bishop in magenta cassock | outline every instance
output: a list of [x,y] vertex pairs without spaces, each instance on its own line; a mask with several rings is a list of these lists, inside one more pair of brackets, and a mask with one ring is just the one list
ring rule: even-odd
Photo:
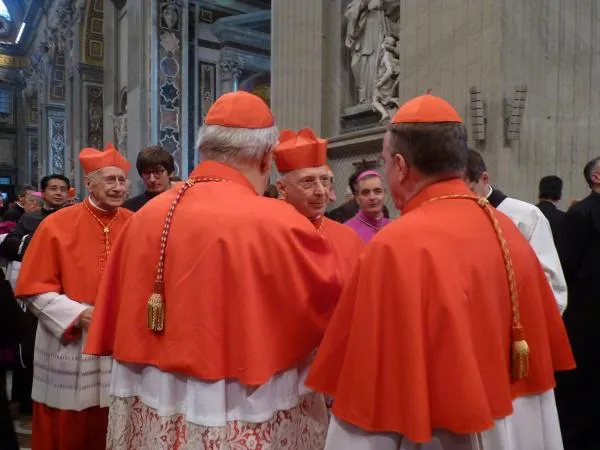
[[356,180],[356,190],[355,199],[359,207],[358,213],[343,224],[354,230],[366,244],[385,226],[392,221],[384,216],[384,202],[385,192],[383,179],[377,171],[373,170],[367,170],[359,174]]
[[327,426],[327,414],[323,396],[306,389],[304,382],[313,353],[321,340],[340,291],[335,255],[329,243],[308,220],[283,201],[263,197],[279,135],[271,111],[260,98],[240,90],[220,97],[209,110],[196,142],[203,159],[186,182],[153,199],[129,221],[113,251],[99,293],[86,353],[115,356],[111,391],[112,395],[107,444],[112,450],[162,448],[167,441],[170,449],[280,449],[309,450],[322,448]]
[[131,213],[120,208],[125,196],[129,162],[108,143],[104,151],[88,148],[82,150],[78,158],[86,175],[89,196],[83,202],[60,210],[47,217],[36,230],[23,260],[16,286],[15,295],[27,301],[28,308],[39,318],[34,352],[33,413],[32,448],[36,450],[99,450],[105,448],[111,368],[111,358],[83,355],[82,351],[93,310],[99,282],[113,244]]
[[334,396],[333,413],[325,449],[363,450],[432,449],[561,450],[562,445],[553,391],[554,371],[574,368],[574,360],[552,291],[534,252],[511,220],[490,206],[487,200],[472,193],[462,179],[467,161],[467,132],[457,112],[444,100],[429,94],[410,100],[399,109],[384,137],[383,150],[386,177],[401,217],[386,227],[370,242],[347,283],[307,379],[308,387]]
[[282,130],[280,137],[280,141],[275,153],[275,160],[278,170],[282,176],[277,185],[281,198],[293,206],[303,215],[308,218],[317,230],[328,239],[334,250],[342,281],[347,279],[364,248],[364,244],[354,230],[347,226],[334,221],[324,216],[332,187],[330,170],[326,163],[327,141],[316,137],[311,129],[305,128],[296,133],[291,130]]

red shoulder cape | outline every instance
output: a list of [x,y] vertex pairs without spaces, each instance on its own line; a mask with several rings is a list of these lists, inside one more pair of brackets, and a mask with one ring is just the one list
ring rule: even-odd
[[184,194],[174,214],[166,250],[165,269],[165,331],[157,335],[147,328],[147,300],[152,291],[158,259],[161,235],[167,211],[176,194],[174,190],[157,197],[131,218],[114,248],[99,293],[85,353],[112,354],[119,361],[155,366],[166,372],[179,373],[206,380],[231,378],[248,385],[262,384],[279,371],[293,367],[308,357],[320,342],[341,288],[336,272],[336,264],[331,246],[314,228],[308,220],[284,202],[257,196],[248,181],[237,171],[215,162],[203,162],[191,175],[226,179],[231,182],[206,182],[195,185]]
[[423,205],[427,200],[442,195],[471,193],[462,181],[454,180],[430,186],[410,202],[400,218],[383,229],[369,245],[345,288],[311,369],[306,385],[334,397],[333,413],[339,418],[365,430],[397,432],[415,442],[428,442],[435,428],[446,429],[458,434],[480,432],[492,426],[494,420],[511,414],[513,397],[545,392],[554,387],[554,371],[574,368],[574,360],[554,297],[535,254],[513,223],[501,213],[497,213],[512,255],[519,291],[521,320],[531,352],[529,377],[513,385],[510,380],[511,306],[503,258],[496,234],[485,212],[473,200],[442,200]]

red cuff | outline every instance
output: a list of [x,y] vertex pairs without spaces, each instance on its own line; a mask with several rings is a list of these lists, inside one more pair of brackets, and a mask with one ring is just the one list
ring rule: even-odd
[[81,338],[82,334],[82,329],[76,326],[79,320],[79,315],[67,328],[63,334],[62,338],[64,341],[71,342],[75,341]]

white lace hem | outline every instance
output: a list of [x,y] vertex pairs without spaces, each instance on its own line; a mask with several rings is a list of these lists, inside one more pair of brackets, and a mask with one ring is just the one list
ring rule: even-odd
[[275,412],[291,409],[298,405],[300,397],[311,391],[303,384],[308,373],[308,365],[288,370],[274,376],[266,383],[256,388],[244,386],[233,380],[223,380],[208,382],[181,375],[162,372],[158,368],[114,361],[110,394],[122,398],[138,397],[142,403],[157,411],[158,415],[163,417],[182,414],[186,421],[194,424],[212,427],[221,427],[232,421],[242,421],[256,423],[267,421]]

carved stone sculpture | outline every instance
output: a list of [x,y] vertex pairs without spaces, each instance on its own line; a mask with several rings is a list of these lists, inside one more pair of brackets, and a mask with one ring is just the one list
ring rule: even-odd
[[398,0],[351,0],[346,7],[345,16],[347,23],[345,45],[350,51],[350,68],[354,85],[353,95],[355,95],[357,104],[372,105],[377,82],[378,71],[384,52],[382,47],[385,39],[390,38],[398,39],[398,25],[400,6]]
[[123,155],[127,156],[127,117],[126,112],[125,114],[111,115],[113,122],[113,131],[114,141],[117,148]]
[[381,114],[381,122],[384,123],[388,121],[399,106],[398,90],[399,74],[399,52],[397,46],[397,40],[390,36],[385,38],[381,46],[379,65],[377,69],[376,83],[374,89],[372,104],[373,109]]

